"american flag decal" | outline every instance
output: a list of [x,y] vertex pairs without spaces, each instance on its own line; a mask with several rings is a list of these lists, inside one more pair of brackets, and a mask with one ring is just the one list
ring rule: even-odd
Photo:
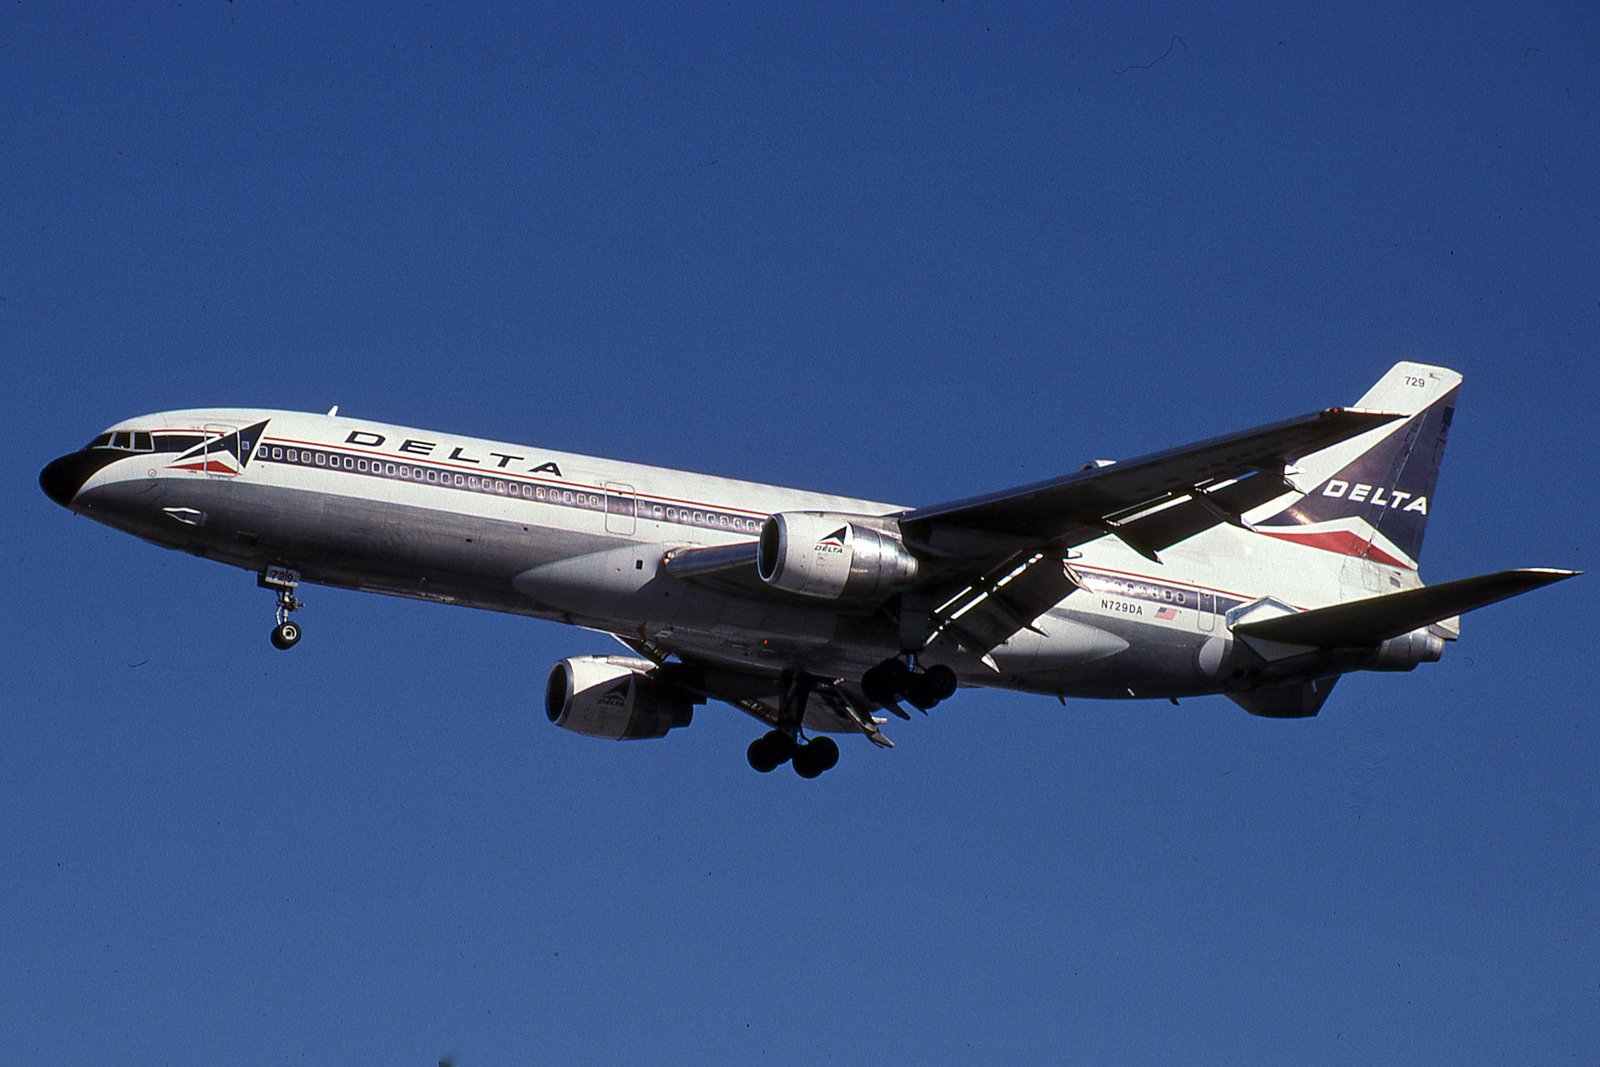
[[1174,608],[1169,606],[1163,607],[1157,610],[1154,615],[1154,619],[1165,620],[1172,620],[1176,618],[1178,611]]

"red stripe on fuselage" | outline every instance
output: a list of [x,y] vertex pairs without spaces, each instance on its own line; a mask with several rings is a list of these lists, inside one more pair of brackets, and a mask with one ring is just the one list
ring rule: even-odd
[[1414,570],[1415,566],[1382,550],[1374,544],[1347,530],[1333,530],[1318,532],[1283,532],[1264,529],[1257,527],[1256,533],[1352,557],[1369,559],[1375,562],[1410,570]]

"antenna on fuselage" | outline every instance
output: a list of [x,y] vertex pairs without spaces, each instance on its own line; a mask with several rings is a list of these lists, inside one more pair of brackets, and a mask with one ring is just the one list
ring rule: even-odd
[[338,412],[338,405],[333,405],[335,406],[331,407],[327,414],[330,417],[336,416]]

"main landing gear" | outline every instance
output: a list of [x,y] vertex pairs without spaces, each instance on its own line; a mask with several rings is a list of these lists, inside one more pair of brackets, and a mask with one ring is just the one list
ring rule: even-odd
[[898,712],[897,702],[904,700],[924,713],[957,692],[957,677],[952,669],[944,665],[935,665],[924,670],[913,670],[903,659],[891,658],[866,671],[861,683],[864,695],[874,702]]
[[804,741],[781,730],[775,728],[752,742],[747,751],[747,758],[752,768],[762,773],[769,773],[785,762],[789,762],[800,777],[808,779],[815,778],[836,765],[839,759],[839,748],[831,737],[820,736]]
[[271,633],[271,642],[278,650],[288,650],[300,641],[302,634],[301,626],[289,620],[289,613],[299,610],[305,604],[293,594],[300,581],[298,572],[287,568],[270,566],[258,576],[258,586],[275,591],[277,597],[276,624]]
[[806,703],[815,680],[801,671],[787,671],[780,679],[779,725],[750,744],[746,755],[751,767],[761,773],[769,773],[785,762],[790,763],[801,778],[813,779],[835,766],[839,759],[839,750],[836,742],[825,735],[805,740],[801,728]]

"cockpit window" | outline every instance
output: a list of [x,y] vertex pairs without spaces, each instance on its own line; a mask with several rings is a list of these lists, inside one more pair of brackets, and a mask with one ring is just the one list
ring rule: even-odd
[[98,448],[109,448],[123,451],[144,452],[153,452],[155,447],[152,433],[143,431],[105,432],[92,440],[86,447],[91,449]]

